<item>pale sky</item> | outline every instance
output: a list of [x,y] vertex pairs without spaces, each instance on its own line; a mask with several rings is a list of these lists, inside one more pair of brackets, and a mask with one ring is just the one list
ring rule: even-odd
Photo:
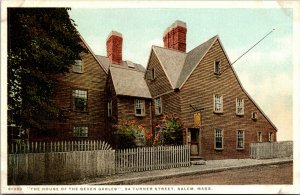
[[123,60],[129,60],[146,66],[152,45],[163,46],[163,33],[167,27],[171,25],[174,21],[179,20],[186,22],[187,26],[187,52],[213,36],[218,34],[232,63],[234,61],[269,32],[273,29],[275,29],[271,34],[244,56],[233,65],[243,86],[251,96],[275,125],[278,129],[277,137],[278,141],[287,140],[292,140],[292,83],[293,69],[292,56],[293,48],[292,44],[293,26],[293,10],[272,8],[265,9],[249,8],[228,9],[220,8],[216,9],[206,8],[190,8],[186,9],[174,8],[104,8],[92,9],[73,8],[68,12],[77,25],[78,30],[96,55],[106,55],[106,39],[109,33],[113,30],[120,32],[123,36]]

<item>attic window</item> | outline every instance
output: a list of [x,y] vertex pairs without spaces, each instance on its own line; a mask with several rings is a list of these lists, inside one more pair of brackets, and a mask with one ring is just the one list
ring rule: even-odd
[[236,114],[239,115],[244,115],[244,99],[242,98],[236,98]]
[[73,66],[73,72],[79,73],[83,73],[83,61],[81,60],[75,60],[75,64]]
[[221,74],[221,64],[219,60],[215,60],[217,61],[214,61],[214,74],[219,75]]
[[258,116],[258,113],[256,112],[252,112],[252,118],[251,116],[252,120],[257,120]]
[[154,68],[152,69],[151,70],[151,80],[154,80],[156,77],[156,73]]

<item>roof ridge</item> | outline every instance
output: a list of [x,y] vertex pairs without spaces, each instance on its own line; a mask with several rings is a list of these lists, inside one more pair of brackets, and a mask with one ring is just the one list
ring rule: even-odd
[[161,49],[165,49],[168,50],[173,51],[184,54],[188,54],[185,52],[183,52],[176,49],[170,48],[166,48],[161,46],[153,45],[152,46],[152,47],[156,47]]
[[217,38],[220,36],[216,35],[210,38],[206,41],[195,47],[193,49],[186,53],[188,54],[197,48],[212,40],[213,39]]
[[109,67],[109,68],[114,67],[112,68],[117,68],[127,70],[140,72],[144,73],[144,71],[139,70],[136,68],[132,68],[122,67],[118,65],[114,64],[111,64]]

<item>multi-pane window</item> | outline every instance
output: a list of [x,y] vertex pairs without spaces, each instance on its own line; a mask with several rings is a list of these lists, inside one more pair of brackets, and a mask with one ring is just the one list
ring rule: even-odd
[[112,116],[112,102],[111,99],[108,103],[108,117]]
[[273,132],[269,132],[269,142],[273,142],[274,141]]
[[215,131],[215,149],[223,149],[223,130],[219,128],[216,128]]
[[216,94],[215,96],[214,94],[214,112],[220,113],[223,112],[223,96],[221,95]]
[[74,126],[73,130],[74,136],[75,137],[88,137],[88,127],[86,126]]
[[262,132],[257,132],[257,142],[262,142]]
[[214,60],[214,73],[218,75],[221,74],[221,65],[220,61],[216,60],[215,62]]
[[87,91],[85,90],[73,90],[72,94],[73,100],[73,110],[77,111],[81,111],[83,112],[87,111]]
[[244,149],[244,131],[242,130],[237,130],[237,149]]
[[258,116],[257,112],[252,112],[252,117],[250,117],[254,120],[257,120],[257,114]]
[[135,99],[135,115],[138,116],[145,116],[145,100]]
[[162,104],[161,97],[157,98],[155,100],[155,114],[158,115],[162,114]]
[[236,114],[239,115],[243,115],[244,113],[244,99],[242,98],[236,98]]
[[75,60],[75,64],[73,66],[73,71],[79,73],[83,73],[83,61],[81,60]]

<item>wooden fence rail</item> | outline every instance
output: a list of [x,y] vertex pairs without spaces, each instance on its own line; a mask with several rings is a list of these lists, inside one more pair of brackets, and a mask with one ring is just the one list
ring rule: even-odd
[[156,170],[161,169],[165,169],[177,167],[188,166],[190,165],[190,147],[187,145],[181,145],[179,146],[164,146],[150,147],[138,148],[119,150],[116,151],[116,173],[134,172],[141,171]]
[[275,142],[257,143],[251,143],[250,148],[250,154],[251,158],[256,159],[276,158],[283,157],[288,157],[293,155],[293,142],[291,141],[283,141],[279,142]]

